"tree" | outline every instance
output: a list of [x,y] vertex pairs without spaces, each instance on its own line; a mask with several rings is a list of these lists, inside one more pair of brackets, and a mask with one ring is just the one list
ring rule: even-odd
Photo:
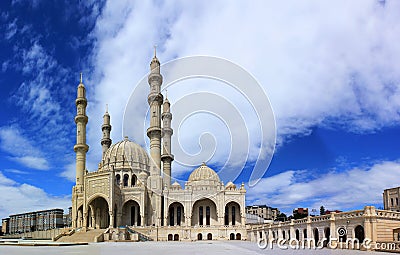
[[283,213],[281,213],[277,215],[277,220],[279,221],[283,221],[281,222],[287,221],[287,215]]
[[320,215],[325,215],[325,210],[324,206],[321,206],[320,209]]

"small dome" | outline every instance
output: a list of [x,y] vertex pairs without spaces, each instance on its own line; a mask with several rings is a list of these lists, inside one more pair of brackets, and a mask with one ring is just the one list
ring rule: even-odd
[[190,175],[188,180],[189,182],[206,180],[209,181],[213,181],[220,182],[220,180],[217,173],[212,169],[209,167],[204,163],[202,165],[193,171]]
[[237,188],[235,184],[233,182],[229,181],[226,186],[226,189],[235,190]]
[[183,188],[181,186],[176,180],[171,186],[172,189],[176,190],[180,189],[179,190]]
[[127,137],[122,141],[116,143],[109,148],[104,155],[103,161],[104,166],[113,166],[114,169],[125,168],[128,166],[132,168],[141,170],[148,171],[149,167],[149,157],[146,151],[139,145],[131,141]]

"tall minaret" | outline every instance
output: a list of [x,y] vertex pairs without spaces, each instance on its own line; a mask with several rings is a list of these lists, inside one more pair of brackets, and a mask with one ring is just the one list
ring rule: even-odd
[[174,159],[174,157],[171,153],[171,137],[173,133],[173,129],[171,127],[172,114],[170,112],[170,104],[168,100],[166,94],[166,98],[163,104],[163,111],[162,115],[163,125],[162,131],[163,135],[163,152],[161,158],[161,159],[163,163],[163,171],[164,175],[163,177],[164,183],[164,187],[165,187],[169,188],[171,184],[171,163]]
[[150,125],[147,131],[147,135],[150,140],[150,155],[154,164],[152,165],[150,175],[157,176],[161,176],[161,105],[163,101],[163,96],[160,92],[163,79],[162,75],[160,73],[160,63],[156,56],[156,49],[153,58],[150,64],[151,71],[148,77],[148,82],[150,86],[150,92],[148,96],[148,102],[150,106]]
[[103,124],[101,128],[102,129],[103,137],[101,141],[102,149],[102,158],[104,158],[104,156],[109,147],[111,146],[112,142],[110,135],[111,129],[112,127],[110,123],[110,116],[108,112],[108,106],[106,106],[106,111],[103,117]]
[[77,139],[75,147],[74,145],[74,150],[76,153],[76,187],[78,191],[83,189],[83,179],[84,173],[86,169],[85,165],[86,161],[86,154],[89,148],[89,147],[86,143],[86,125],[88,121],[88,117],[86,115],[86,109],[87,103],[86,94],[86,90],[82,82],[82,72],[80,78],[80,82],[78,86],[77,93],[77,98],[75,102],[77,110],[77,114],[75,118],[75,122],[77,127]]

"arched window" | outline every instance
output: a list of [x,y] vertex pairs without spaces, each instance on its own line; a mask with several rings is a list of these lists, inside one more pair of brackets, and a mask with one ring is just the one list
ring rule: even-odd
[[200,232],[197,237],[198,237],[198,240],[202,240],[202,234]]
[[300,241],[300,233],[298,229],[297,228],[295,232],[296,236],[296,240],[299,241]]
[[137,183],[137,179],[136,175],[132,175],[131,181],[131,185],[132,187],[136,185]]
[[199,208],[199,225],[203,225],[203,208],[201,205]]
[[307,237],[307,229],[304,229],[303,232],[303,238],[306,239]]
[[286,239],[286,235],[284,234],[286,234],[284,230],[283,229],[282,234],[283,239]]
[[123,186],[126,187],[128,186],[129,175],[127,174],[125,174],[124,177],[123,182]]
[[[236,234],[232,233],[230,235],[230,240],[235,240],[235,235]],[[261,233],[261,232],[260,231],[260,233]]]
[[173,239],[173,235],[172,234],[168,234],[168,241],[172,241]]
[[119,187],[120,183],[120,176],[118,173],[116,176],[116,183]]
[[207,235],[207,240],[212,240],[212,235],[213,234],[209,233]]
[[180,235],[176,234],[174,236],[174,241],[179,241],[179,236]]
[[235,208],[237,207],[233,206],[232,205],[231,211],[232,209],[232,225],[235,225]]
[[241,240],[241,235],[242,234],[238,233],[236,235],[236,240]]
[[224,218],[225,222],[225,225],[229,225],[229,208],[227,205],[225,208],[225,220]]
[[316,246],[318,244],[319,240],[319,231],[316,227],[314,230],[314,239]]
[[179,205],[177,208],[177,225],[180,226],[181,224],[181,208]]
[[208,225],[209,227],[210,223],[210,208],[208,205],[206,208],[206,225]]
[[394,205],[393,198],[391,198],[391,206],[393,206]]

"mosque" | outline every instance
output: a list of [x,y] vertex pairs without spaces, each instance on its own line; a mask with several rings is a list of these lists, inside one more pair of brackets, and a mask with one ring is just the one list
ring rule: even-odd
[[216,172],[204,163],[192,171],[183,188],[178,182],[171,183],[172,168],[171,164],[174,159],[171,149],[171,137],[173,133],[171,126],[172,114],[170,110],[170,103],[161,93],[163,78],[160,72],[160,63],[155,54],[151,61],[148,82],[150,89],[148,96],[148,101],[150,109],[150,121],[147,133],[149,140],[149,155],[147,150],[128,138],[113,144],[110,138],[111,127],[110,120],[110,115],[107,110],[103,116],[104,121],[101,127],[103,136],[101,140],[102,156],[96,171],[89,172],[86,168],[86,154],[90,148],[86,142],[86,127],[88,120],[86,113],[87,102],[86,90],[81,78],[77,91],[76,105],[77,113],[75,120],[77,130],[74,150],[76,154],[76,184],[73,188],[72,195],[72,225],[74,229],[83,229],[87,231],[93,229],[104,229],[109,235],[104,239],[113,238],[111,234],[116,232],[120,228],[127,228],[142,235],[146,235],[154,240],[224,240],[231,239],[245,240],[247,236],[246,232],[245,195],[246,191],[243,184],[238,188],[232,181],[224,185]]

